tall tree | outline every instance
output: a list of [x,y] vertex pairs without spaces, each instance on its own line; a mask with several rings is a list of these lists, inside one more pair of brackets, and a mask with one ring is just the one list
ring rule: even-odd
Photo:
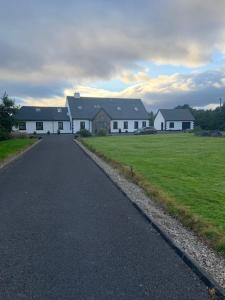
[[149,125],[150,126],[154,126],[154,123],[155,115],[153,111],[152,111],[148,113]]
[[0,130],[1,128],[4,130],[8,132],[10,132],[12,131],[12,127],[15,123],[15,115],[17,111],[17,106],[16,108],[15,103],[12,99],[11,100],[5,92],[4,94],[0,99]]

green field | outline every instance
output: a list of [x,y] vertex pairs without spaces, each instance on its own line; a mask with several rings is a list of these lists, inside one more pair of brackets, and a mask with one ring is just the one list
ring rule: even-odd
[[4,141],[0,141],[0,164],[5,160],[10,157],[20,152],[29,146],[33,144],[36,140],[37,139],[30,139],[26,138],[24,139],[12,139]]
[[163,134],[148,136],[116,136],[89,138],[82,140],[90,149],[103,156],[120,169],[127,176],[131,177],[129,170],[132,165],[134,172],[133,180],[143,187],[152,198],[158,201],[172,214],[178,217],[185,225],[190,227],[196,232],[207,240],[214,248],[225,253],[225,138],[219,138],[197,137],[187,133],[185,134]]

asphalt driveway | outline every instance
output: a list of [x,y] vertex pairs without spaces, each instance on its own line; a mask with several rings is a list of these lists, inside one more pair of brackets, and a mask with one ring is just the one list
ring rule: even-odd
[[105,175],[74,143],[70,135],[47,136],[35,147],[13,163],[0,171],[0,299],[52,299],[56,300],[69,299],[149,299],[209,299],[206,287],[199,279],[184,263],[126,198]]

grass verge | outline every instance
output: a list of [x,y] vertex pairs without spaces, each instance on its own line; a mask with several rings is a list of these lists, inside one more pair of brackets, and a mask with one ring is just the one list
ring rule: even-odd
[[114,137],[104,137],[81,139],[81,141],[85,146],[108,162],[128,179],[133,181],[144,189],[148,196],[162,205],[169,213],[177,218],[186,226],[191,229],[208,243],[213,248],[225,255],[225,188],[224,184],[225,174],[225,139],[215,138],[196,137],[190,134],[175,134],[171,135]]
[[0,164],[2,163],[13,156],[24,150],[28,147],[35,143],[38,140],[34,139],[31,139],[25,138],[23,139],[12,139],[4,141],[0,141]]

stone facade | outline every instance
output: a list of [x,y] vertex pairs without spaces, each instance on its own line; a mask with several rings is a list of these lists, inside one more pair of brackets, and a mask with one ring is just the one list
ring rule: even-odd
[[110,133],[110,122],[111,120],[107,113],[102,109],[96,115],[92,122],[92,132],[95,134],[99,132],[99,130],[104,129],[108,132],[106,133]]

